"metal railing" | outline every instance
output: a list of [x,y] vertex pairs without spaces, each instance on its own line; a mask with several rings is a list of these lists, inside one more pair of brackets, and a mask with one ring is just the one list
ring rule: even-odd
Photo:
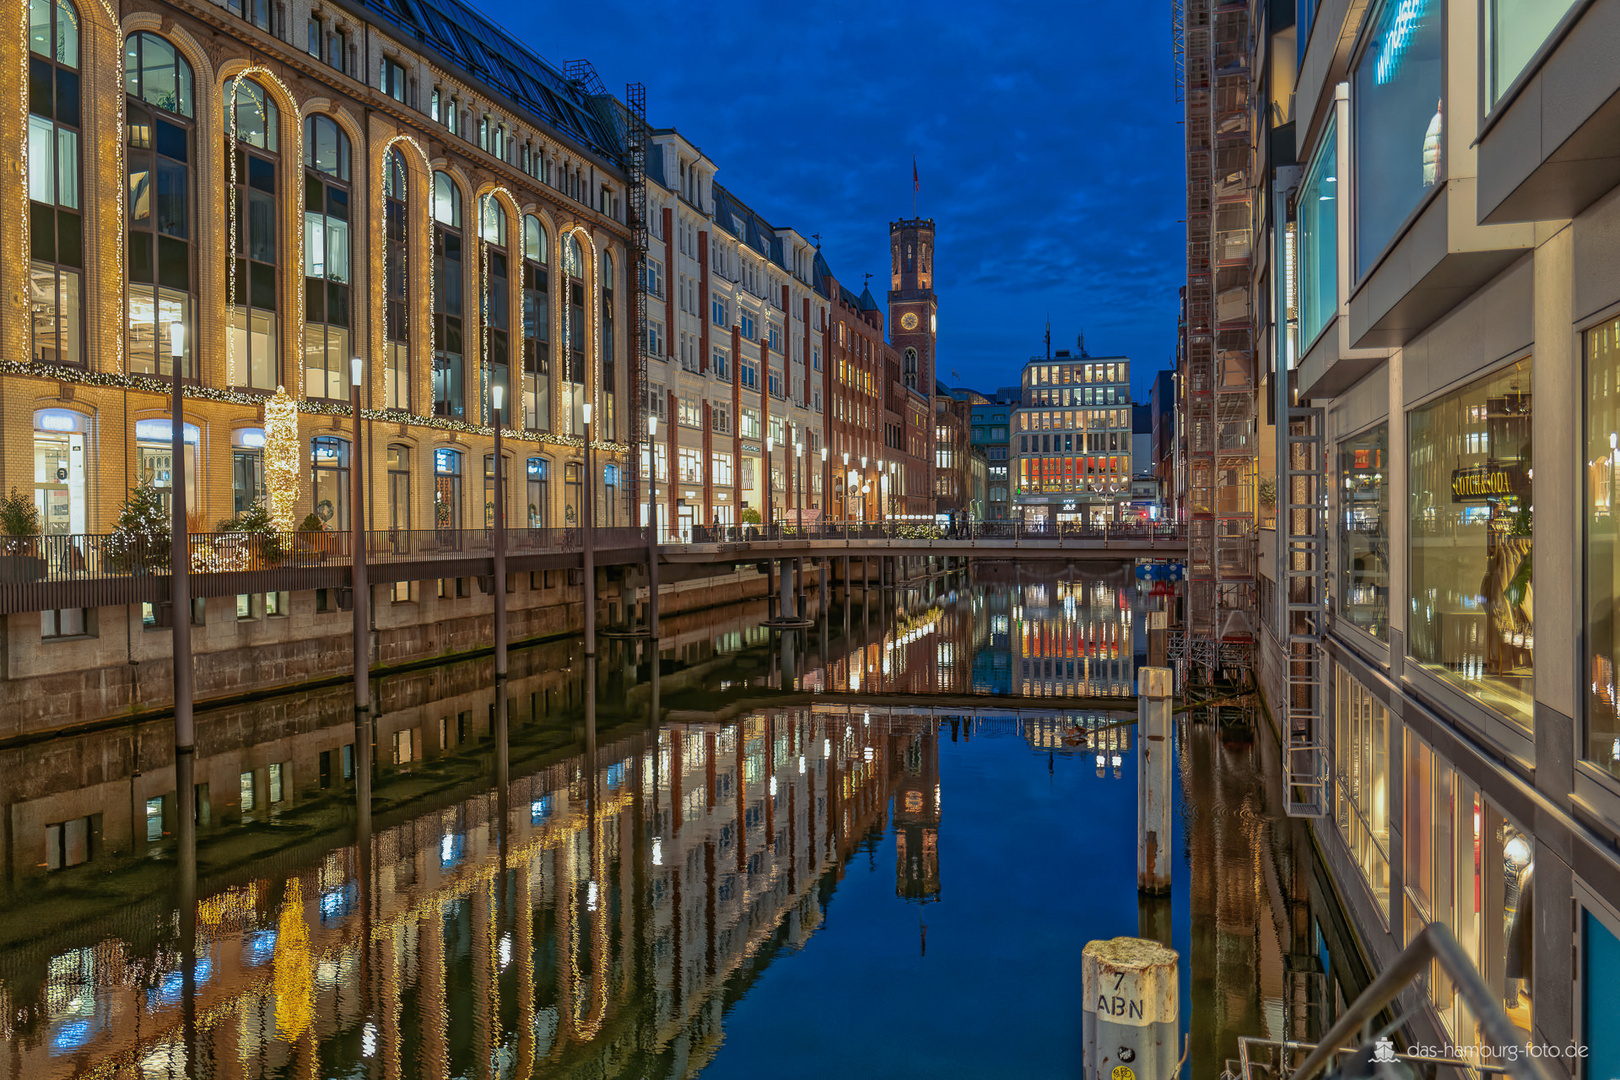
[[[1244,1037],[1239,1040],[1243,1080],[1261,1076],[1308,1080],[1327,1075],[1340,1056],[1382,1049],[1382,1060],[1400,1059],[1419,1064],[1444,1065],[1486,1073],[1500,1073],[1524,1080],[1552,1080],[1541,1059],[1523,1051],[1510,1056],[1504,1052],[1510,1047],[1525,1047],[1527,1034],[1513,1023],[1500,1002],[1446,926],[1430,922],[1413,940],[1344,1011],[1318,1045]],[[1374,1030],[1375,1019],[1411,985],[1430,974],[1435,966],[1449,977],[1478,1020],[1478,1046],[1495,1052],[1489,1059],[1470,1060],[1395,1053],[1392,1045],[1381,1042],[1396,1024]],[[1250,1050],[1264,1046],[1275,1052],[1270,1063],[1255,1059]],[[1287,1066],[1300,1053],[1307,1054],[1296,1069]]]
[[1144,541],[1185,542],[1186,532],[1182,525],[1161,523],[1112,523],[1104,525],[1083,525],[1076,523],[1027,524],[1015,521],[973,522],[947,526],[918,523],[870,523],[826,521],[805,524],[802,528],[790,520],[772,525],[694,525],[678,534],[679,540],[695,543],[744,543],[758,541],[830,540],[949,541],[1010,540],[1111,542]]

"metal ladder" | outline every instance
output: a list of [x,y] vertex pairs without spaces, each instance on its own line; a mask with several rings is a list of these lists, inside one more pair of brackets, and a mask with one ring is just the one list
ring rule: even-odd
[[1284,765],[1287,815],[1293,817],[1321,817],[1329,811],[1329,726],[1325,713],[1326,682],[1322,643],[1325,632],[1328,551],[1325,526],[1325,489],[1322,409],[1297,407],[1289,409],[1287,441],[1284,568],[1287,651]]

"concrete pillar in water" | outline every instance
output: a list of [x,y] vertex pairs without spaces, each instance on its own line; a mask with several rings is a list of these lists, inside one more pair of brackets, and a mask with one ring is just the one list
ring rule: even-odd
[[807,613],[807,604],[804,557],[798,557],[795,561],[795,573],[797,585],[797,617],[801,620],[805,620]]
[[796,643],[797,631],[783,631],[779,633],[780,643],[780,690],[790,690],[794,688],[796,680]]
[[1148,666],[1158,668],[1167,667],[1167,637],[1168,615],[1164,610],[1148,611]]
[[775,620],[777,613],[777,602],[778,604],[776,573],[776,560],[767,558],[766,562],[767,570],[767,602],[768,606],[767,615],[768,620]]
[[1171,887],[1171,741],[1172,671],[1161,667],[1144,667],[1138,671],[1138,870],[1139,891],[1150,894],[1167,894]]
[[784,559],[781,564],[780,573],[780,599],[778,609],[778,615],[785,620],[794,617],[797,609],[793,599],[793,581],[791,561]]
[[1169,1080],[1178,1062],[1179,996],[1177,952],[1153,941],[1118,936],[1112,940],[1088,942],[1082,953],[1084,1080]]

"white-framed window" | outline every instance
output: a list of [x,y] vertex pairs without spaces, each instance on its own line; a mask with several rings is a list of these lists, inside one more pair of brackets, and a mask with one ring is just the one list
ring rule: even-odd
[[644,344],[645,350],[648,354],[660,358],[664,357],[663,342],[664,327],[659,323],[648,321],[646,339]]
[[822,354],[820,345],[814,345],[812,349],[813,370],[822,371]]
[[733,483],[733,456],[729,453],[713,452],[711,456],[711,475],[713,483],[717,485],[728,486]]
[[758,389],[758,374],[757,363],[744,357],[739,366],[739,381],[741,386]]
[[757,439],[761,437],[761,423],[759,410],[752,408],[744,407],[741,414],[741,428],[740,433],[743,438]]
[[740,313],[740,323],[741,337],[746,340],[751,341],[755,340],[755,322],[753,316],[746,312]]
[[678,423],[682,426],[696,428],[700,428],[702,415],[700,403],[693,396],[683,395],[678,400]]
[[714,324],[721,327],[728,327],[727,314],[727,306],[724,300],[718,299],[712,300],[711,311],[711,317]]
[[711,420],[711,429],[717,434],[730,434],[731,429],[730,406],[723,403],[713,403],[710,410]]
[[701,449],[681,447],[679,451],[678,462],[678,480],[682,483],[703,483],[703,466]]
[[711,369],[716,377],[722,380],[728,379],[730,375],[730,365],[728,352],[716,348],[711,355]]

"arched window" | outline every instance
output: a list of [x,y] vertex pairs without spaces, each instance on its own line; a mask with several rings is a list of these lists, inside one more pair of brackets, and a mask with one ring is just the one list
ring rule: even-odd
[[602,413],[602,431],[605,438],[617,438],[615,399],[616,380],[614,319],[615,265],[611,255],[604,255],[601,279],[601,320],[599,329],[601,345],[601,394],[598,400]]
[[463,395],[463,278],[461,200],[459,188],[448,174],[438,171],[434,175],[434,246],[433,263],[435,356],[433,372],[434,416],[461,419],[465,416]]
[[507,218],[498,198],[489,193],[481,198],[480,233],[484,255],[483,308],[486,355],[490,392],[481,394],[480,414],[483,422],[489,422],[493,387],[502,386],[507,417],[511,415],[510,392],[511,337],[510,332],[510,273],[507,249]]
[[571,233],[566,236],[564,248],[564,270],[567,278],[568,300],[566,311],[567,354],[564,374],[569,400],[569,408],[573,431],[583,431],[583,405],[586,399],[585,320],[585,299],[584,260],[576,234]]
[[918,356],[916,348],[908,347],[904,353],[904,381],[907,388],[918,389]]
[[529,528],[544,528],[550,526],[549,503],[549,476],[551,464],[549,459],[542,457],[532,457],[527,460],[527,509],[526,520]]
[[78,12],[68,0],[29,0],[30,38],[28,101],[28,180],[30,227],[29,303],[32,316],[32,357],[36,361],[81,365],[86,361],[83,346],[83,228],[81,214],[79,28]]
[[305,128],[305,312],[304,351],[306,397],[347,400],[350,393],[351,319],[350,146],[348,137],[330,116],[314,115],[307,118]]
[[384,263],[384,318],[385,407],[410,411],[411,387],[409,356],[410,324],[409,303],[407,181],[404,159],[398,149],[390,149],[385,156],[383,165]]
[[524,361],[522,390],[525,428],[536,430],[550,429],[550,307],[548,271],[548,236],[539,218],[531,215],[524,218]]
[[435,527],[441,530],[459,530],[461,526],[461,494],[462,454],[458,451],[441,447],[434,451],[434,466],[435,480],[434,507]]
[[313,513],[327,528],[341,531],[349,528],[350,445],[347,440],[331,436],[319,436],[312,441],[312,471]]
[[227,145],[226,177],[231,200],[229,209],[235,265],[228,279],[234,373],[242,386],[272,391],[279,383],[278,345],[279,339],[278,234],[279,111],[262,86],[251,79],[239,77],[227,80],[225,114]]
[[126,307],[126,351],[130,373],[170,374],[169,326],[177,322],[186,327],[181,370],[186,377],[196,378],[193,308],[197,287],[194,172],[195,147],[193,77],[191,67],[170,42],[152,33],[131,34],[125,45],[128,199],[129,226]]

